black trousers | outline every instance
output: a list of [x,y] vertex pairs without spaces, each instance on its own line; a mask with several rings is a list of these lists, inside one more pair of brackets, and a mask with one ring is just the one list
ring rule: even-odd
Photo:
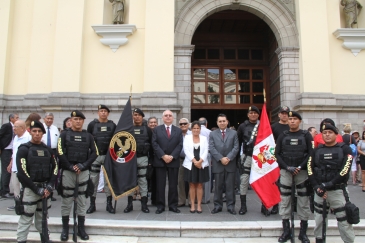
[[166,175],[167,175],[169,183],[168,192],[168,207],[171,208],[176,208],[178,204],[178,174],[179,168],[161,167],[155,167],[156,175],[156,204],[157,208],[165,208],[165,195],[166,179]]
[[215,182],[214,203],[214,207],[217,208],[222,208],[223,206],[223,200],[222,193],[223,195],[224,186],[225,184],[225,190],[227,209],[234,209],[235,207],[235,197],[234,186],[236,173],[234,172],[230,173],[230,172],[225,171],[221,173],[214,173]]
[[6,149],[1,152],[1,185],[0,192],[1,190],[1,195],[4,195],[10,192],[9,183],[10,185],[11,172],[10,174],[7,170],[7,168],[10,162],[12,155],[12,150],[10,149]]

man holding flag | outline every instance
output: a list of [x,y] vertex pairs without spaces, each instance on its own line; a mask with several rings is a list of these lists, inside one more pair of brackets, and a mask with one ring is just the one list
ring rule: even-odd
[[308,219],[310,214],[309,201],[307,190],[307,182],[308,176],[306,166],[307,162],[311,159],[311,155],[313,151],[313,140],[311,134],[306,130],[299,129],[302,118],[299,113],[292,111],[289,114],[289,131],[285,131],[278,137],[275,154],[280,167],[280,182],[281,200],[279,212],[282,218],[283,229],[284,231],[278,241],[281,242],[285,242],[293,237],[290,228],[289,220],[291,216],[291,207],[294,193],[291,191],[296,189],[293,187],[296,186],[298,198],[297,210],[298,216],[301,221],[300,233],[298,239],[305,243],[309,243],[310,242],[306,234],[308,223]]

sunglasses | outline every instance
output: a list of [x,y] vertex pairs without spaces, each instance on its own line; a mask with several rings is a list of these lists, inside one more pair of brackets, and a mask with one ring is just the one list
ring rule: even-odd
[[189,124],[187,123],[179,123],[180,126]]

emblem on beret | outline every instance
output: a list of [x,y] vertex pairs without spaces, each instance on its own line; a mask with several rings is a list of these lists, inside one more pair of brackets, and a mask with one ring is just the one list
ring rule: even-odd
[[32,121],[31,124],[31,126],[34,126],[34,121]]
[[137,109],[134,109],[135,112],[137,112]]
[[283,105],[282,110],[288,110],[288,107],[284,106]]
[[323,125],[322,128],[323,131],[326,127],[326,125]]
[[99,105],[99,109],[101,109],[101,105]]
[[292,112],[289,112],[289,116],[292,116]]
[[251,110],[251,105],[249,108],[250,112]]
[[76,112],[75,111],[71,114],[74,116],[76,116]]

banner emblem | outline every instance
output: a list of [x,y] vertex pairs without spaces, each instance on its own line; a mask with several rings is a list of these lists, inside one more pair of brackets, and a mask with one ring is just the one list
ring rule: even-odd
[[110,155],[113,160],[118,163],[126,163],[130,161],[133,158],[136,153],[136,143],[135,139],[132,134],[129,133],[124,131],[123,131],[116,133],[111,140],[109,147],[109,149]]

